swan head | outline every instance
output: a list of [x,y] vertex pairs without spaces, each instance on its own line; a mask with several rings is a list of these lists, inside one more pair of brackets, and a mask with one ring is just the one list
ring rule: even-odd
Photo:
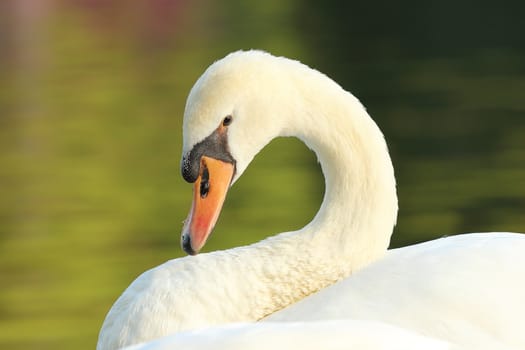
[[283,71],[278,63],[285,60],[260,51],[240,51],[231,54],[211,65],[197,81],[191,90],[186,103],[183,125],[183,152],[181,164],[181,172],[184,179],[194,185],[193,204],[182,231],[181,245],[188,254],[197,254],[205,243],[217,220],[229,187],[239,178],[256,154],[272,139],[280,135],[286,127],[286,120],[282,118],[290,112],[284,94],[290,99],[290,91],[282,91],[290,88],[289,82],[283,78]]

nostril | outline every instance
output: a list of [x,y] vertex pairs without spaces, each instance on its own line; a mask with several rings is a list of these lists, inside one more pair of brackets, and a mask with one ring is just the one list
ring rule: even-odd
[[202,198],[206,198],[207,194],[208,196],[209,188],[209,173],[208,169],[204,164],[203,174],[202,172],[200,187],[200,197]]

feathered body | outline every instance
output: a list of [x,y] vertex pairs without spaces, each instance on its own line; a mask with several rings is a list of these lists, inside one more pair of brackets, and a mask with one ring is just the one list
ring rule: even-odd
[[274,314],[271,319],[281,321],[296,321],[350,318],[375,320],[414,329],[419,333],[471,345],[479,345],[473,337],[487,328],[487,339],[496,339],[494,343],[518,344],[525,347],[523,336],[513,336],[525,310],[519,295],[525,295],[525,239],[521,235],[503,234],[468,235],[440,240],[387,252],[398,209],[394,172],[382,133],[357,99],[323,74],[296,61],[275,57],[259,51],[233,53],[209,67],[192,89],[186,105],[183,128],[183,154],[188,154],[194,146],[213,133],[226,115],[234,118],[227,132],[228,151],[236,162],[233,183],[238,179],[256,154],[276,136],[294,136],[304,141],[317,155],[325,177],[326,190],[321,208],[310,224],[298,231],[281,233],[253,245],[172,260],[144,273],[134,281],[112,307],[102,328],[97,349],[112,349],[183,331],[228,323],[257,321]]

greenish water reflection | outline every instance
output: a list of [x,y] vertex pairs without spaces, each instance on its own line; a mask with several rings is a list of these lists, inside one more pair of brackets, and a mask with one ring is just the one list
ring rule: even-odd
[[[328,3],[301,6],[291,1],[270,1],[241,6],[241,2],[175,2],[160,12],[115,2],[103,8],[83,1],[75,5],[42,1],[44,12],[39,21],[5,5],[3,19],[13,16],[1,44],[0,96],[0,347],[12,349],[94,348],[99,327],[112,302],[138,274],[169,259],[183,255],[178,245],[181,223],[190,208],[191,188],[179,175],[182,114],[187,93],[197,77],[214,60],[238,48],[260,47],[282,55],[295,57],[322,70],[358,96],[385,133],[395,163],[400,201],[400,215],[391,246],[399,246],[459,232],[503,230],[525,232],[525,53],[510,34],[499,45],[475,42],[464,50],[448,31],[450,45],[442,38],[432,41],[432,32],[446,27],[437,23],[437,30],[423,26],[411,33],[404,18],[381,16],[377,19],[356,16],[351,9]],[[251,243],[274,233],[300,228],[314,216],[324,191],[322,177],[314,155],[296,139],[278,139],[264,150],[230,192],[222,216],[206,249],[215,250]],[[405,16],[430,14],[420,6]],[[389,31],[378,25],[386,23],[397,30]],[[516,25],[509,17],[509,32]]]

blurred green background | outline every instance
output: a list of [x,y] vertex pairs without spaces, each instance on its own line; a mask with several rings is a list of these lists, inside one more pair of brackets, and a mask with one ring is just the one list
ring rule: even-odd
[[[0,349],[93,349],[104,317],[115,299],[140,272],[180,255],[179,232],[191,202],[191,187],[180,178],[181,125],[185,98],[195,80],[210,63],[237,49],[259,48],[298,59],[328,74],[361,99],[386,135],[396,169],[400,202],[400,215],[391,246],[395,247],[455,233],[500,230],[525,232],[525,40],[524,3],[520,1],[360,2],[277,0],[258,1],[168,0],[135,1],[115,0],[5,0],[0,3]],[[313,217],[322,199],[323,181],[314,155],[297,140],[281,139],[264,150],[231,191],[220,220],[205,250],[222,249],[252,242],[277,232],[299,228]]]

